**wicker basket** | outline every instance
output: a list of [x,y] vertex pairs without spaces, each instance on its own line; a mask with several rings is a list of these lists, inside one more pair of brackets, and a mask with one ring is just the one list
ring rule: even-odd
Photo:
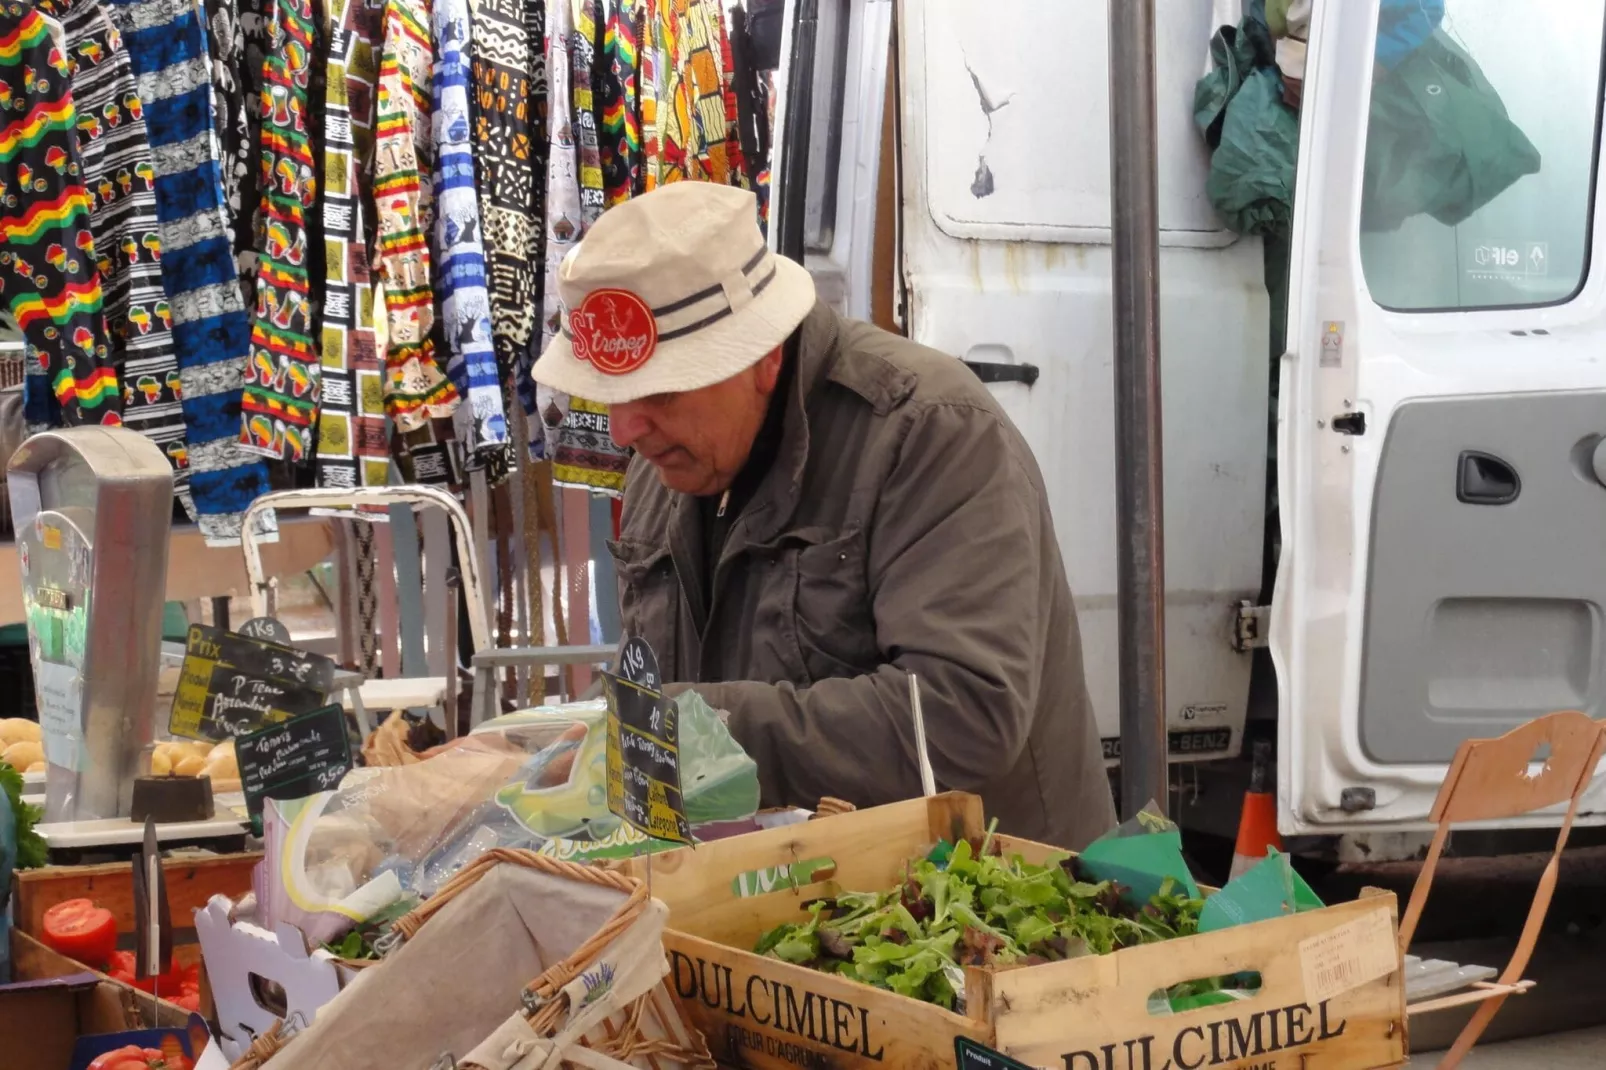
[[[395,923],[401,943],[379,967],[364,971],[302,1032],[285,1040],[277,1031],[260,1036],[233,1070],[355,1070],[368,1066],[413,1070],[444,1066],[465,1070],[524,1070],[572,1063],[560,1054],[586,1048],[575,1064],[624,1070],[715,1070],[701,1035],[689,1027],[662,982],[669,968],[660,939],[668,912],[636,878],[522,851],[498,849],[479,857],[418,909]],[[500,979],[520,962],[565,948],[563,926],[589,926],[592,931],[518,992],[504,990]]]

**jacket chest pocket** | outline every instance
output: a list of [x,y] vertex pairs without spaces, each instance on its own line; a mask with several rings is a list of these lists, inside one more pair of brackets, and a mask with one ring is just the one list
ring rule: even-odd
[[778,594],[786,599],[799,667],[807,682],[860,675],[874,670],[881,660],[868,593],[866,538],[861,530],[824,532],[819,529],[802,529],[782,537],[777,548],[782,566],[774,571],[786,588]]
[[628,539],[607,543],[618,575],[621,624],[625,636],[644,638],[654,650],[664,679],[676,679],[678,650],[676,644],[680,604],[680,590],[669,548]]

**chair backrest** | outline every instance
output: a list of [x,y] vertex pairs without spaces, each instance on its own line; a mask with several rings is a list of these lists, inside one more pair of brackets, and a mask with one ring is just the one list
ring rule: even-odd
[[[1431,816],[1435,823],[1454,823],[1511,818],[1575,799],[1590,782],[1606,738],[1603,726],[1579,711],[1560,711],[1530,721],[1497,738],[1464,741],[1458,749],[1436,799]],[[1542,763],[1538,771],[1531,768],[1536,761]]]
[[[403,507],[392,515],[405,516],[403,510],[439,509],[449,522],[467,607],[470,632],[475,650],[488,649],[493,643],[482,582],[483,570],[472,524],[461,504],[451,494],[430,486],[409,485],[348,490],[299,490],[270,493],[257,498],[246,513],[242,543],[251,589],[253,614],[266,614],[269,584],[263,573],[260,550],[254,534],[256,514],[271,510]],[[432,603],[421,606],[415,596],[421,588],[439,594],[431,580],[444,574],[442,543],[427,538],[432,525],[429,512],[425,510],[426,560],[421,574],[416,528],[406,527],[400,541],[394,537],[376,540],[379,566],[396,595],[381,601],[377,623],[388,640],[401,639],[403,655],[412,640],[421,638],[429,623],[435,623],[437,607]],[[404,543],[404,553],[397,554],[397,541]]]

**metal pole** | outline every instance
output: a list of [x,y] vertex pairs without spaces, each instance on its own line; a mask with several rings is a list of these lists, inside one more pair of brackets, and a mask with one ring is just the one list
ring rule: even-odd
[[1108,0],[1110,81],[1116,465],[1118,615],[1122,815],[1129,818],[1152,800],[1164,807],[1167,802],[1167,735],[1165,687],[1162,429],[1159,348],[1156,81],[1153,0]]

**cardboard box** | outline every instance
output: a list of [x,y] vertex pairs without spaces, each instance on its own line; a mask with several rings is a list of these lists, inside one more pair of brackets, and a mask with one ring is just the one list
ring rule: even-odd
[[[189,1013],[168,1005],[156,1009],[150,997],[89,971],[77,971],[54,977],[21,981],[0,987],[0,1066],[55,1068],[69,1067],[78,1037],[110,1033],[159,1025],[182,1028],[188,1023]],[[26,1060],[12,1061],[19,1054],[26,1054]]]
[[[954,1065],[956,1039],[967,1037],[1029,1066],[1085,1070],[1235,1070],[1296,1064],[1307,1070],[1394,1066],[1406,1059],[1404,989],[1394,896],[1382,893],[1349,903],[1101,955],[1012,969],[967,969],[965,1015],[867,985],[751,953],[760,935],[782,922],[801,920],[801,903],[843,891],[881,891],[898,885],[904,864],[939,840],[983,835],[985,828],[978,797],[949,794],[779,828],[626,862],[672,910],[665,945],[671,961],[670,987],[721,1063],[778,1070]],[[1176,1013],[1151,1015],[1148,998],[1177,984],[1246,971],[1259,972],[1262,987],[1246,1000]],[[1004,851],[1038,863],[1059,851],[1002,836]]]

